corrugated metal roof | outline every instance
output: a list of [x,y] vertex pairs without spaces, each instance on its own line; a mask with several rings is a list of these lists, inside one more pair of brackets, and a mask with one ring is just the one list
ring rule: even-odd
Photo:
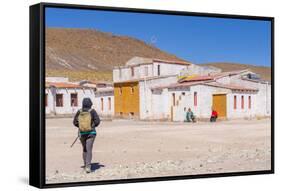
[[235,84],[224,84],[216,82],[212,82],[210,83],[204,83],[204,85],[207,85],[217,87],[229,89],[233,90],[246,91],[258,91],[258,89],[248,87],[242,86]]
[[179,80],[179,83],[186,82],[196,81],[200,81],[215,80],[223,77],[235,75],[241,74],[241,73],[249,71],[250,70],[237,70],[239,71],[224,72],[216,74],[211,75],[197,76],[193,76],[191,77],[189,76]]

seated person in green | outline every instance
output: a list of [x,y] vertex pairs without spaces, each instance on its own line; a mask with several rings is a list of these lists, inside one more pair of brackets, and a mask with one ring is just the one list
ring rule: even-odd
[[186,112],[186,108],[184,108],[184,110],[186,113],[186,115],[185,122],[196,122],[195,117],[195,116],[191,110],[191,108],[188,108],[188,111]]

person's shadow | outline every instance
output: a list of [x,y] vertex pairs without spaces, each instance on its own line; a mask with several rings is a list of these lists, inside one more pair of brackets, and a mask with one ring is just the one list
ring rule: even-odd
[[[106,166],[99,163],[91,163],[91,171],[94,171],[103,167],[104,167]],[[81,166],[81,168],[84,168],[84,166]]]
[[94,171],[103,167],[104,167],[106,166],[99,163],[91,163],[91,171]]

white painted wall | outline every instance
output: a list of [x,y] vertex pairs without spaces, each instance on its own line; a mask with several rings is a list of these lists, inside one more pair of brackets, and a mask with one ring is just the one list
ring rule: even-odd
[[[184,121],[185,115],[184,108],[191,108],[191,109],[197,118],[209,118],[211,114],[211,109],[213,104],[212,99],[213,94],[221,93],[225,93],[227,97],[227,118],[249,118],[257,116],[256,111],[257,100],[256,99],[256,94],[248,92],[246,93],[235,93],[228,89],[209,86],[203,85],[196,85],[189,88],[179,89],[164,89],[160,95],[158,92],[153,93],[153,106],[152,111],[156,113],[151,114],[153,119],[161,119],[164,115],[165,119],[170,119],[171,107],[173,104],[172,98],[172,94],[175,93],[176,104],[173,108],[173,121]],[[238,96],[237,97],[237,109],[234,110],[234,95]],[[197,92],[197,106],[194,105],[194,93]],[[242,94],[244,97],[244,109],[241,108],[241,98]],[[251,109],[248,108],[248,96],[251,96]]]
[[171,75],[175,75],[179,74],[181,70],[186,69],[187,69],[188,65],[176,64],[172,64],[160,62],[154,62],[153,65],[153,76],[158,76],[158,65],[160,65],[160,76]]
[[[190,107],[194,114],[197,118],[209,118],[211,114],[212,102],[212,95],[218,93],[224,93],[228,94],[232,92],[231,91],[227,89],[203,85],[194,85],[196,86],[191,86],[189,91],[175,90],[170,90],[170,96],[172,100],[172,93],[176,93],[176,103],[178,100],[179,104],[173,107],[174,112],[173,119],[175,121],[184,121],[185,114],[184,111],[185,106],[187,110]],[[197,106],[194,105],[194,93],[197,92]],[[183,97],[182,92],[186,93]]]
[[[63,94],[63,107],[56,107],[55,101],[55,97],[52,94],[49,88],[46,88],[45,93],[49,94],[48,95],[48,105],[49,106],[45,107],[46,114],[56,113],[57,114],[75,114],[79,108],[80,109],[82,106],[82,102],[83,98],[88,97],[94,102],[94,97],[95,97],[93,89],[70,89],[62,88],[56,89],[56,93],[59,94]],[[72,107],[71,104],[71,93],[77,93],[78,99],[78,106],[76,107]]]
[[[116,82],[126,81],[131,80],[135,80],[146,77],[153,77],[158,76],[158,70],[157,68],[159,64],[160,66],[160,76],[172,75],[176,75],[179,74],[182,69],[187,69],[188,65],[172,64],[160,62],[155,62],[152,64],[147,64],[135,65],[129,66],[117,67],[113,69],[113,81]],[[134,69],[134,76],[132,76],[131,70],[132,66]],[[148,75],[144,75],[146,74],[146,67],[148,71]]]
[[[173,107],[173,117],[174,121],[183,121],[184,117],[184,107],[188,108],[190,107],[196,116],[200,118],[209,118],[211,113],[212,101],[212,94],[219,92],[223,92],[227,93],[227,118],[242,118],[246,117],[248,118],[260,116],[271,116],[271,85],[264,83],[259,83],[242,80],[241,76],[249,72],[245,72],[238,75],[228,76],[218,79],[217,82],[225,84],[234,84],[251,88],[255,88],[259,90],[257,93],[248,92],[244,93],[233,93],[231,90],[227,89],[203,85],[199,85],[193,86],[189,89],[181,90],[183,89],[165,89],[161,91],[157,91],[152,93],[151,88],[157,86],[169,85],[177,82],[177,77],[171,77],[149,80],[140,80],[139,85],[140,91],[140,119],[171,119],[172,93],[175,93],[176,97],[176,102],[178,101],[179,105]],[[113,70],[114,80],[119,81],[123,81],[141,78],[145,77],[145,67],[148,67],[148,77],[154,76],[158,76],[158,65],[160,65],[160,76],[173,75],[177,75],[183,70],[191,70],[188,72],[203,75],[216,70],[210,70],[194,65],[186,66],[188,65],[170,64],[159,62],[155,62],[152,64],[135,66],[135,74],[132,78],[130,68],[122,68],[122,79],[119,78],[119,70]],[[197,107],[194,107],[193,102],[193,95],[196,90],[197,94]],[[233,96],[237,95],[237,109],[233,110]],[[241,104],[241,95],[244,95],[244,104],[245,106],[243,110],[240,108]],[[248,109],[248,96],[251,95],[251,109]],[[182,96],[182,92],[185,92],[185,96]]]
[[[237,93],[228,94],[227,97],[227,118],[251,118],[256,117],[258,113],[257,106],[258,102],[257,101],[256,93],[239,93],[235,92]],[[237,102],[236,106],[237,105],[236,109],[234,109],[234,96],[236,96]],[[242,96],[244,96],[244,109],[242,109],[241,104]],[[250,96],[251,98],[251,108],[248,107],[249,101],[248,97]]]
[[[114,97],[113,92],[98,92],[95,94],[94,103],[94,108],[100,116],[113,116],[114,114]],[[102,103],[101,99],[103,98],[103,111],[102,108]],[[110,104],[109,98],[111,99],[111,103]]]
[[[157,97],[153,99],[151,88],[154,87],[168,85],[172,83],[176,83],[177,81],[177,77],[175,76],[169,76],[171,77],[160,78],[148,80],[143,80],[139,82],[140,106],[140,119],[154,119],[155,117],[154,115],[160,115],[158,113],[156,114],[152,110],[157,111],[154,107],[156,106],[154,105],[159,103],[157,101]],[[163,101],[161,102],[160,103],[163,104],[162,108],[163,107],[167,107],[165,105],[168,104],[167,99],[164,95],[163,98],[159,95],[158,99],[161,100]]]
[[[241,79],[241,75],[238,75],[229,77],[225,77],[218,80],[218,82],[223,83],[225,84],[230,83],[251,88],[257,89],[259,90],[256,95],[255,111],[255,115],[258,116],[270,116],[271,114],[271,85],[267,83],[263,82],[255,82]],[[245,74],[247,73],[242,73]]]
[[221,69],[213,67],[203,67],[198,65],[192,64],[189,66],[188,67],[188,71],[190,74],[205,75],[219,73],[221,72]]

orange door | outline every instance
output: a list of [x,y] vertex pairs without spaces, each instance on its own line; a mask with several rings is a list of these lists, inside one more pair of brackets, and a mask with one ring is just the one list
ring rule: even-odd
[[212,105],[214,110],[218,112],[218,116],[219,118],[222,117],[226,117],[226,94],[214,94],[213,97],[213,103]]

